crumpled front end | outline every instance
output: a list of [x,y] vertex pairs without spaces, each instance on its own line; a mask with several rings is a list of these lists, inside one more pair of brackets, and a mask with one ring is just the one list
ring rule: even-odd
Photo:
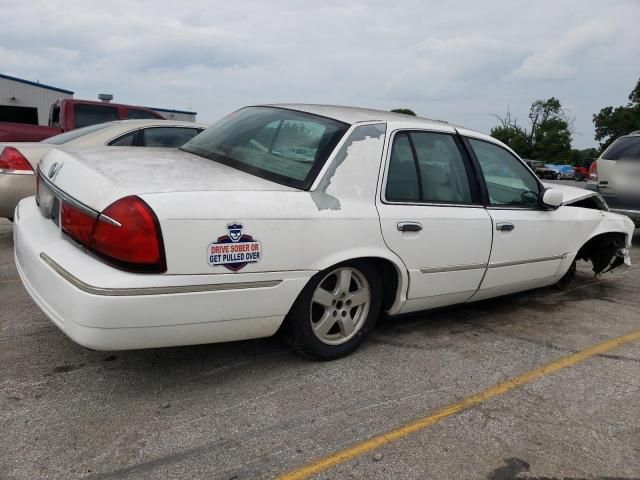
[[631,236],[623,233],[615,232],[611,232],[595,236],[580,249],[576,257],[578,259],[591,262],[593,266],[593,271],[596,276],[605,273],[609,272],[621,266],[631,266],[630,249],[630,240]]

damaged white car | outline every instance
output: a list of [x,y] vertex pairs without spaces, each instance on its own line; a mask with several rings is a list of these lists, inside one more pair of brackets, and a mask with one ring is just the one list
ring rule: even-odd
[[103,350],[132,349],[229,341],[270,336],[279,330],[296,351],[310,358],[332,359],[353,351],[369,335],[382,311],[392,315],[479,300],[571,280],[577,259],[591,261],[596,275],[628,262],[634,224],[627,218],[610,212],[597,193],[569,187],[545,186],[511,150],[491,137],[446,123],[380,111],[317,105],[250,106],[231,114],[176,151],[83,149],[50,151],[38,165],[38,195],[21,201],[15,211],[14,241],[17,269],[29,294],[52,321],[74,341],[89,348]]

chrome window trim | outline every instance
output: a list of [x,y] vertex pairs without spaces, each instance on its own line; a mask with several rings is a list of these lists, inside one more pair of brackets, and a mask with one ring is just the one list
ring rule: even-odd
[[476,208],[484,208],[484,206],[479,204],[468,204],[446,203],[413,202],[405,202],[387,201],[384,199],[382,199],[383,203],[389,205],[421,206],[442,207],[453,207]]
[[[159,124],[155,125],[150,125],[138,127],[116,136],[105,142],[105,146],[114,146],[110,144],[132,133],[142,133],[146,130],[156,128],[165,128],[186,129],[197,130],[196,136],[204,130],[195,126],[181,125],[165,125]],[[124,148],[130,148],[136,146],[127,146]],[[161,147],[149,147],[152,148],[163,148]]]
[[476,208],[486,208],[482,203],[458,203],[436,202],[431,201],[427,202],[394,201],[386,199],[386,187],[391,154],[395,137],[398,134],[415,132],[438,133],[455,137],[457,133],[434,128],[407,128],[393,130],[388,137],[388,144],[384,158],[384,169],[380,195],[380,199],[383,204],[390,205],[420,206],[441,207]]
[[485,208],[488,210],[514,210],[537,211],[549,211],[549,209],[546,209],[539,205],[535,206],[529,205],[530,206],[524,205],[520,206],[514,205],[506,205],[502,206],[498,205],[490,205]]
[[75,287],[89,294],[105,296],[143,296],[187,293],[208,292],[249,289],[262,288],[272,288],[282,283],[282,280],[253,281],[254,282],[235,282],[215,284],[151,287],[127,288],[107,288],[92,286],[82,281],[63,268],[42,251],[40,258],[57,273]]
[[548,261],[561,260],[567,258],[567,253],[562,255],[553,256],[547,257],[543,257],[525,260],[514,261],[495,263],[489,264],[489,269],[498,268],[512,266],[523,265],[527,264],[544,262]]

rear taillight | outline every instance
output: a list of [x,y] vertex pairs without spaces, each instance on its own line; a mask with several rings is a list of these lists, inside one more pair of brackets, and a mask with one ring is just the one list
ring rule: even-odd
[[589,180],[596,181],[598,180],[597,167],[597,161],[595,161],[590,165],[589,170]]
[[66,202],[63,202],[61,208],[61,226],[62,230],[71,236],[75,240],[84,246],[88,248],[96,220],[95,216],[87,213],[76,207]]
[[35,172],[29,162],[20,151],[13,147],[5,147],[0,154],[0,170],[4,170],[10,173],[21,173],[32,174]]
[[64,201],[61,210],[61,228],[75,240],[112,265],[125,270],[148,273],[161,273],[167,270],[160,226],[156,216],[149,206],[137,196],[128,196],[113,203],[97,216],[88,213]]
[[[139,270],[158,272],[164,272],[166,268],[161,232],[158,220],[151,208],[141,199],[135,196],[129,196],[116,201],[104,210],[96,223],[90,246],[91,250],[107,258],[125,268]],[[100,217],[108,217],[108,221]]]

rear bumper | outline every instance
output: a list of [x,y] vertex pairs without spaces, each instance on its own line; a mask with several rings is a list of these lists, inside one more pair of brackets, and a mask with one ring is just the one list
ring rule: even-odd
[[13,218],[15,208],[20,200],[27,197],[35,194],[36,186],[36,182],[35,175],[29,174],[18,174],[0,173],[0,217],[7,218]]
[[270,336],[276,332],[294,300],[314,272],[274,272],[255,274],[181,275],[145,275],[123,272],[103,264],[86,253],[61,235],[55,224],[41,216],[32,198],[19,203],[16,213],[14,229],[15,260],[19,274],[28,293],[51,321],[76,343],[95,350],[120,350],[222,342]]

